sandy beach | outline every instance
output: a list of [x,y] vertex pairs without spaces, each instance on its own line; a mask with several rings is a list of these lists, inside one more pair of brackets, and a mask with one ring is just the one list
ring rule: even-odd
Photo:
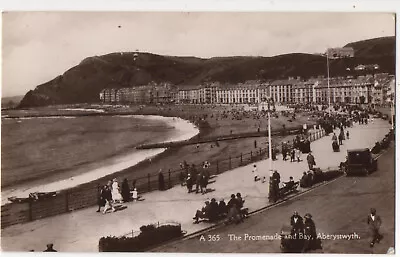
[[[91,163],[81,166],[75,170],[74,175],[69,178],[53,181],[49,181],[49,178],[41,180],[37,180],[13,186],[2,190],[2,205],[9,201],[7,198],[12,196],[21,197],[26,197],[33,192],[45,192],[58,191],[78,186],[125,169],[134,166],[144,160],[153,158],[167,149],[155,149],[137,150],[135,149],[105,160],[100,160],[95,163]],[[166,117],[151,115],[131,115],[127,116],[119,116],[125,118],[138,118],[151,121],[152,120],[161,121],[174,129],[174,133],[161,142],[186,140],[195,136],[199,133],[199,129],[196,126],[189,122],[180,118],[172,117]]]

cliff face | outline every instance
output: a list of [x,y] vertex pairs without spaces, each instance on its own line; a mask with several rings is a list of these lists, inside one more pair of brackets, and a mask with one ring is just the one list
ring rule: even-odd
[[[249,80],[266,80],[286,78],[290,76],[298,76],[305,78],[326,74],[326,61],[325,57],[318,55],[295,53],[269,57],[218,57],[206,59],[187,57],[162,56],[149,53],[112,53],[105,55],[86,58],[78,65],[70,69],[63,74],[48,82],[38,86],[26,94],[18,107],[22,108],[56,104],[85,103],[97,102],[100,91],[105,88],[133,87],[151,82],[169,82],[176,85],[192,85],[206,82],[237,83]],[[360,64],[380,64],[380,72],[395,73],[395,37],[387,37],[356,42],[347,44],[355,49],[355,58],[347,59],[332,60],[330,66],[331,76],[351,75],[347,68],[351,69]]]

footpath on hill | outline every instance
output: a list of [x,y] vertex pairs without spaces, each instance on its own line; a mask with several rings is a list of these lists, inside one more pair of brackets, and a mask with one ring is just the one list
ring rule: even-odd
[[[143,225],[160,222],[174,221],[182,224],[182,228],[189,234],[213,225],[208,223],[193,224],[193,217],[196,210],[203,206],[205,200],[213,198],[219,199],[223,198],[227,201],[232,193],[240,192],[246,201],[244,205],[252,211],[268,205],[268,189],[269,181],[268,160],[263,160],[257,163],[259,175],[267,178],[267,183],[255,182],[251,171],[253,164],[237,168],[218,175],[208,187],[216,190],[204,195],[192,193],[188,194],[185,187],[176,186],[166,191],[157,191],[145,194],[145,201],[127,203],[127,208],[118,212],[104,214],[96,212],[97,207],[89,208],[28,223],[15,225],[2,230],[2,251],[27,251],[31,250],[40,251],[44,250],[47,243],[53,243],[57,250],[63,252],[98,252],[98,240],[104,236],[119,236],[138,230]],[[331,145],[331,136],[326,136],[311,143],[311,149],[316,160],[317,166],[323,169],[336,168],[340,162],[345,160],[346,150],[355,148],[372,147],[376,141],[380,140],[389,132],[390,126],[385,120],[375,120],[367,125],[355,125],[348,129],[350,133],[350,139],[344,141],[340,152],[333,153]],[[281,174],[281,181],[287,181],[291,175],[295,180],[299,180],[303,172],[307,170],[306,154],[302,154],[302,162],[283,161],[281,154],[272,166]]]

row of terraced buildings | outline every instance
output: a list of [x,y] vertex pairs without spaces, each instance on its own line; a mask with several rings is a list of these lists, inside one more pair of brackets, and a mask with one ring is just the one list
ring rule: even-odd
[[257,104],[268,98],[273,99],[277,103],[327,103],[329,97],[331,103],[364,103],[383,104],[394,92],[394,76],[387,74],[376,74],[372,75],[353,77],[340,77],[330,78],[328,91],[328,82],[327,78],[321,77],[313,78],[306,80],[292,77],[284,80],[264,81],[248,81],[244,83],[235,84],[207,83],[200,85],[174,85],[167,83],[158,84],[154,83],[137,87],[123,88],[111,88],[103,89],[100,93],[100,101],[104,103],[145,104],[163,104],[174,103],[197,104]]

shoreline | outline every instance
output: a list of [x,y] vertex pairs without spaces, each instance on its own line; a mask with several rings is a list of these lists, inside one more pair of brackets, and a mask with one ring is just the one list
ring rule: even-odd
[[[55,181],[41,183],[37,180],[27,187],[27,183],[19,187],[14,185],[7,186],[6,190],[2,190],[2,205],[9,203],[8,197],[28,197],[29,193],[38,192],[51,192],[56,191],[58,192],[84,186],[97,181],[101,181],[112,176],[116,176],[122,172],[134,168],[142,163],[144,163],[154,159],[168,150],[165,147],[160,149],[144,150],[139,150],[132,152],[119,153],[109,158],[99,165],[92,162],[76,169],[76,171],[82,170],[86,167],[92,168],[91,170],[75,175],[66,179],[59,179]],[[131,114],[129,115],[122,115],[125,117],[130,117],[142,119],[154,120],[154,119],[163,121],[167,126],[175,128],[174,129],[173,135],[159,142],[170,141],[178,141],[191,139],[200,133],[200,129],[192,123],[179,117],[166,117],[158,115],[141,115]],[[113,116],[121,116],[117,114],[113,114]]]
[[[167,148],[151,157],[138,162],[120,170],[75,186],[59,192],[65,192],[71,190],[75,191],[94,190],[100,185],[106,183],[114,178],[122,179],[126,178],[130,181],[136,180],[141,181],[147,181],[150,176],[154,177],[161,168],[164,174],[170,169],[173,171],[179,170],[179,162],[185,160],[191,163],[199,164],[205,160],[213,161],[211,160],[217,156],[224,155],[228,156],[228,154],[234,156],[243,152],[250,152],[253,148],[253,141],[258,141],[261,148],[265,138],[260,137],[258,138],[248,139],[244,138],[226,142],[222,144],[221,148],[216,148],[212,151],[207,150],[208,144],[200,145],[200,151],[193,151],[186,146],[174,147]],[[62,109],[58,106],[52,106],[47,109],[34,109],[24,110],[22,117],[38,117],[45,116],[49,117],[72,116],[122,116],[127,117],[131,116],[146,117],[156,116],[165,118],[178,119],[183,120],[188,123],[197,128],[197,137],[202,138],[209,135],[215,134],[219,134],[221,127],[215,126],[203,118],[205,113],[212,114],[215,108],[200,108],[196,106],[190,106],[188,110],[183,110],[184,106],[151,106],[143,108],[136,106],[96,106],[96,108],[102,108],[106,112],[86,113],[53,113]],[[255,129],[246,122],[246,131]],[[279,130],[280,124],[279,121],[272,131]],[[236,129],[236,126],[232,124],[231,128]],[[86,106],[90,109],[94,106]],[[239,124],[238,130],[242,129]],[[225,106],[222,110],[226,110]],[[41,115],[37,115],[39,111]]]

